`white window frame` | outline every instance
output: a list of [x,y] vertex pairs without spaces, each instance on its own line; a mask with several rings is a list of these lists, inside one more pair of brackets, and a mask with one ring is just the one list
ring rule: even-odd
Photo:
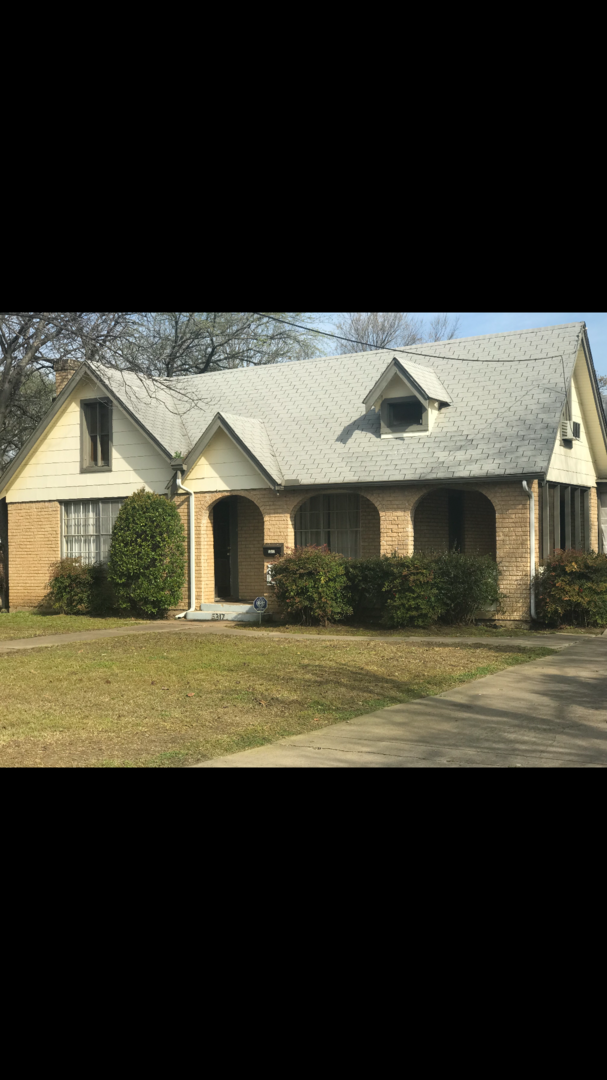
[[[61,508],[61,557],[63,558],[74,553],[67,550],[70,545],[66,541],[70,538],[66,537],[66,507],[70,504],[96,504],[99,508],[99,516],[101,524],[101,505],[119,504],[116,516],[125,500],[124,496],[121,498],[89,499],[78,499],[66,500],[60,504]],[[106,563],[109,552],[109,542],[105,546],[102,538],[111,537],[111,532],[100,531],[98,532],[84,532],[74,535],[84,537],[99,537],[98,553],[101,557],[97,559],[90,558],[90,553],[77,552],[75,557],[80,556],[85,564],[90,565],[96,562]],[[103,547],[107,546],[107,552],[104,557]]]

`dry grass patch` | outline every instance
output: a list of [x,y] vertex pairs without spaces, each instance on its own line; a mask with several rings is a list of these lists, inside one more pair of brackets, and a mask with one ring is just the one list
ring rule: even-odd
[[46,615],[24,612],[0,612],[0,641],[21,639],[65,633],[104,629],[110,629],[142,624],[147,620],[124,617],[93,617],[82,615]]
[[185,639],[181,636],[148,634],[0,655],[0,766],[182,766],[334,723],[390,705],[433,694],[478,677],[549,654],[547,649],[521,651],[470,646],[411,645],[355,641],[307,643],[285,635],[285,640],[203,636]]
[[589,636],[601,636],[603,628],[564,627],[559,629],[531,630],[516,628],[463,625],[458,626],[438,625],[425,628],[411,627],[392,629],[363,624],[337,624],[327,627],[315,626],[307,627],[300,624],[266,624],[261,626],[253,624],[234,623],[229,626],[243,630],[253,630],[264,633],[274,632],[323,636],[332,635],[347,637],[367,636],[374,637],[432,637],[441,638],[476,637],[480,639],[495,640],[518,637],[535,638],[561,633],[566,634],[581,634]]

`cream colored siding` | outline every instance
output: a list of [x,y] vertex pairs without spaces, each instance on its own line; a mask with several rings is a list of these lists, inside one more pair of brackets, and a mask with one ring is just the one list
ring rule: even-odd
[[588,441],[587,427],[580,403],[578,381],[579,361],[572,381],[571,394],[571,420],[580,423],[581,432],[579,440],[574,439],[571,444],[562,445],[559,430],[547,476],[549,481],[568,485],[591,487],[596,484],[596,472],[592,454]]
[[194,492],[257,489],[269,487],[268,482],[223,429],[219,428],[209,441],[197,462],[188,474],[185,482]]
[[36,502],[52,500],[71,500],[128,496],[142,486],[161,494],[165,493],[166,485],[172,474],[169,463],[118,405],[113,406],[112,471],[80,473],[80,400],[93,397],[97,394],[106,396],[104,392],[88,380],[79,383],[64,408],[47,429],[30,456],[10,485],[7,494],[7,502]]

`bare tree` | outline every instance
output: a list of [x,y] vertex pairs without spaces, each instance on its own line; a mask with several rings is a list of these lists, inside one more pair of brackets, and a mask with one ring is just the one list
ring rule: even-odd
[[429,321],[428,329],[424,334],[423,340],[426,342],[434,342],[450,340],[454,338],[459,330],[459,317],[450,317],[447,313],[433,315],[435,316]]
[[273,320],[271,316],[293,321],[309,318],[303,313],[196,312],[141,313],[133,322],[132,333],[121,339],[120,348],[111,350],[110,362],[118,361],[119,365],[157,377],[172,377],[181,375],[200,374],[237,367],[265,365],[313,356],[318,346],[313,343],[313,335]]
[[358,352],[410,345],[422,341],[423,322],[414,319],[406,313],[347,312],[336,325],[337,332],[350,341],[343,341],[342,352]]
[[598,378],[599,386],[601,390],[602,397],[604,410],[607,417],[607,375],[599,375]]
[[454,338],[459,325],[459,319],[450,317],[446,314],[433,316],[427,328],[422,318],[415,318],[408,313],[391,313],[349,312],[336,324],[337,332],[345,338],[351,339],[342,343],[342,352],[354,352],[380,349],[401,348],[424,342],[433,342]]

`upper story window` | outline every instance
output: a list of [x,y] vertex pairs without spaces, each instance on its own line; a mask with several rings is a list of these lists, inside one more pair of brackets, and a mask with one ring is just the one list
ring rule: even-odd
[[428,410],[420,400],[414,396],[394,398],[384,399],[381,404],[381,435],[413,434],[428,430]]
[[112,404],[109,400],[100,398],[81,402],[82,413],[81,436],[82,451],[81,470],[86,471],[111,470],[112,432]]

